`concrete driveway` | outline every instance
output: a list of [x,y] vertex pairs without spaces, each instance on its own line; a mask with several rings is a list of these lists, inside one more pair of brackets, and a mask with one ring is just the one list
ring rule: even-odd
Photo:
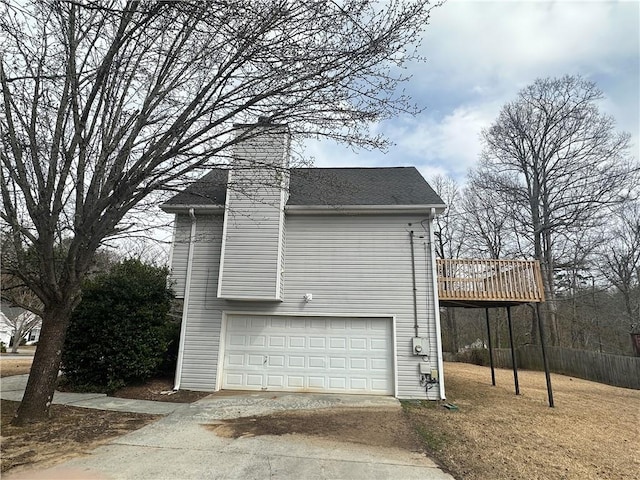
[[37,478],[95,478],[140,480],[175,479],[314,479],[453,479],[422,454],[394,448],[375,447],[298,435],[241,437],[236,439],[219,437],[206,426],[227,419],[272,413],[287,410],[358,406],[364,408],[368,407],[401,408],[397,400],[387,397],[373,397],[297,394],[275,396],[271,393],[220,397],[208,397],[193,404],[187,404],[162,419],[139,430],[118,438],[110,443],[96,449],[86,456],[77,458],[39,473]]

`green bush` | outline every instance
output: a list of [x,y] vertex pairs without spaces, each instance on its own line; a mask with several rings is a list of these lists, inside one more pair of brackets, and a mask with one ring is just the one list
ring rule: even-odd
[[110,273],[97,276],[84,284],[82,300],[72,316],[62,357],[62,370],[68,384],[72,389],[111,392],[125,385],[146,380],[156,374],[164,365],[168,347],[174,339],[176,327],[168,315],[174,294],[166,285],[167,269],[146,265],[136,260],[127,260],[114,267]]
[[5,343],[1,341],[0,342],[0,353],[5,353],[7,352]]

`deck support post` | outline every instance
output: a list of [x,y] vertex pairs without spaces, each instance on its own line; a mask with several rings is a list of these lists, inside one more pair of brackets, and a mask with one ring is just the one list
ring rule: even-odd
[[485,308],[486,322],[488,341],[489,355],[491,371],[492,382],[492,386],[496,386],[494,366],[492,348],[492,344],[490,326],[489,312],[489,308]]
[[546,353],[546,341],[544,332],[543,321],[540,311],[540,303],[536,303],[536,310],[538,322],[540,338],[540,342],[543,362],[545,373],[547,387],[548,399],[549,407],[554,408],[554,402],[551,381],[549,368],[548,361]]
[[512,361],[514,378],[515,390],[515,394],[518,395],[520,394],[517,369],[516,356],[514,347],[513,336],[512,322],[511,311],[511,307],[507,305],[507,313],[510,344]]

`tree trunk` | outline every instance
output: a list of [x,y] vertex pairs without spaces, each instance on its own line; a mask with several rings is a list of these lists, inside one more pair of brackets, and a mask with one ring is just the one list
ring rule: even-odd
[[451,348],[453,353],[457,353],[459,348],[458,341],[458,333],[457,326],[456,311],[454,307],[447,307],[447,317],[450,323],[450,332]]
[[531,315],[530,336],[530,340],[531,344],[536,345],[538,344],[538,322],[536,309],[532,305],[531,310]]
[[23,333],[22,325],[18,326],[16,326],[13,336],[13,340],[11,343],[11,353],[18,353],[18,349],[22,341]]
[[39,372],[38,376],[30,374],[23,399],[12,422],[13,425],[21,426],[46,420],[49,416],[49,409],[52,402],[61,360],[61,356],[70,319],[72,307],[68,305],[56,305],[50,308],[45,307],[42,318],[42,327],[41,334],[30,372]]
[[458,336],[456,320],[455,315],[455,309],[450,307],[446,307],[446,313],[444,316],[445,324],[444,334],[446,331],[446,336],[444,336],[444,345],[445,351],[448,351],[452,353],[457,353],[458,345]]

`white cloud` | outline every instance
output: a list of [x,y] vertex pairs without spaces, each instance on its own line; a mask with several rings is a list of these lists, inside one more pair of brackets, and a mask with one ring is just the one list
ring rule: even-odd
[[306,142],[320,166],[353,166],[416,165],[425,175],[448,174],[461,179],[477,160],[481,149],[480,131],[496,119],[501,106],[515,98],[519,90],[540,77],[579,74],[595,81],[606,95],[600,109],[616,117],[618,129],[631,132],[634,145],[632,153],[638,158],[640,114],[639,106],[640,32],[640,2],[542,1],[520,2],[451,0],[435,10],[424,35],[422,54],[427,57],[427,64],[409,65],[413,78],[406,88],[426,110],[417,117],[402,117],[381,123],[380,129],[396,144],[386,155],[379,152],[355,152],[331,142]]
[[427,170],[436,170],[440,173],[445,173],[455,177],[464,176],[469,168],[475,164],[481,151],[481,142],[480,138],[481,130],[489,125],[497,114],[498,106],[489,103],[478,106],[462,105],[457,107],[450,113],[439,120],[427,116],[405,121],[401,126],[396,125],[391,127],[387,133],[397,142],[397,151],[407,153],[420,168]]
[[566,1],[544,2],[487,2],[452,0],[434,11],[431,23],[424,35],[424,52],[429,62],[419,70],[433,80],[440,80],[445,76],[447,80],[456,84],[466,84],[470,81],[480,81],[480,88],[497,87],[504,83],[529,83],[536,77],[590,70],[614,74],[617,70],[616,61],[638,54],[638,17],[640,8],[637,2],[616,3],[608,2],[570,2]]

